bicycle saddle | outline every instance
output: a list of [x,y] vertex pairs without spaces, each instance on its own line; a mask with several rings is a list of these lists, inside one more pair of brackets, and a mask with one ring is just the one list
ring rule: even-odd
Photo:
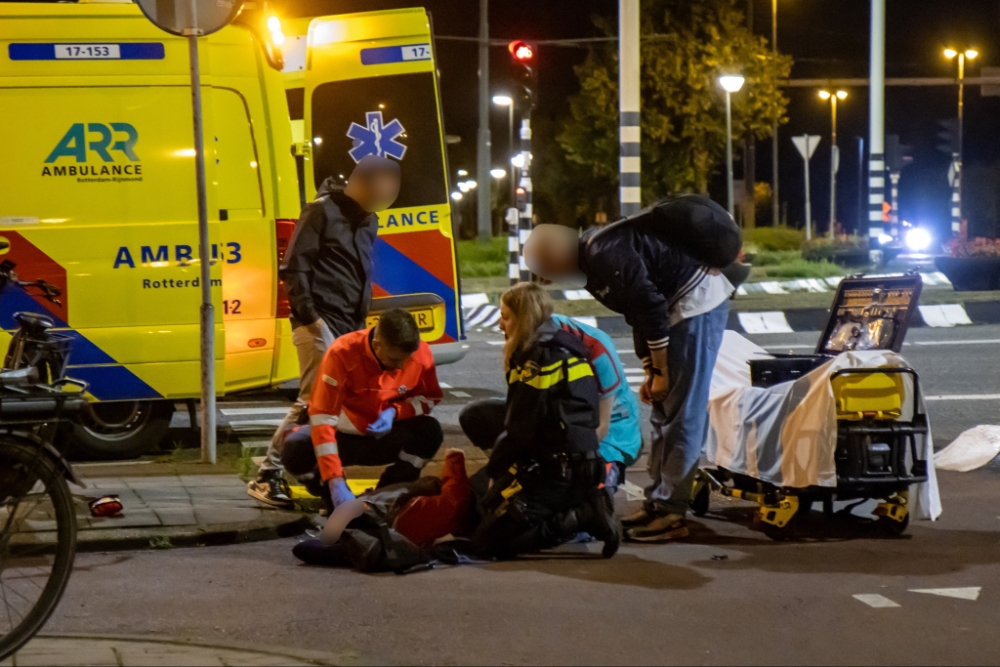
[[14,314],[14,318],[20,327],[31,332],[42,332],[55,327],[55,323],[51,317],[37,313],[25,312],[21,311]]

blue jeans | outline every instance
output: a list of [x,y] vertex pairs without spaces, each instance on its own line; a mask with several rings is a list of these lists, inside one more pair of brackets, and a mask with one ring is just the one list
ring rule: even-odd
[[647,511],[659,515],[674,513],[685,515],[691,499],[691,490],[708,429],[708,402],[712,376],[728,317],[728,300],[711,311],[682,321],[671,327],[668,351],[669,394],[664,402],[653,404],[651,422],[653,428],[649,470],[653,482],[645,491]]

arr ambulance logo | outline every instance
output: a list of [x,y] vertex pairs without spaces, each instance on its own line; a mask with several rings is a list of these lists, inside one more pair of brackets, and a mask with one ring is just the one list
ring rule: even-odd
[[41,176],[75,177],[78,182],[127,182],[142,181],[142,164],[134,149],[138,139],[138,133],[132,124],[115,122],[110,124],[98,123],[74,123],[49,154],[42,169]]

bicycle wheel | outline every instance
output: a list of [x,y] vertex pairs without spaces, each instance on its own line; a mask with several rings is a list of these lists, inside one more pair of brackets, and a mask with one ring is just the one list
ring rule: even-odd
[[0,662],[13,654],[39,631],[55,609],[64,591],[72,569],[75,555],[77,524],[75,506],[66,481],[56,462],[35,443],[8,436],[0,436]]

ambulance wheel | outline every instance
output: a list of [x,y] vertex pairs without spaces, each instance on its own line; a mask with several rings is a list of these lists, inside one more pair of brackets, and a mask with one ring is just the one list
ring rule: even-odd
[[887,517],[879,517],[877,521],[878,526],[889,535],[895,537],[901,536],[908,528],[910,517],[908,513],[901,522]]
[[174,411],[174,404],[170,401],[128,401],[122,402],[91,403],[80,415],[78,422],[65,425],[70,442],[70,451],[74,459],[117,460],[137,458],[157,446],[166,434]]
[[711,491],[708,484],[704,484],[691,502],[691,509],[695,516],[699,517],[703,517],[708,513],[710,506],[710,499]]

